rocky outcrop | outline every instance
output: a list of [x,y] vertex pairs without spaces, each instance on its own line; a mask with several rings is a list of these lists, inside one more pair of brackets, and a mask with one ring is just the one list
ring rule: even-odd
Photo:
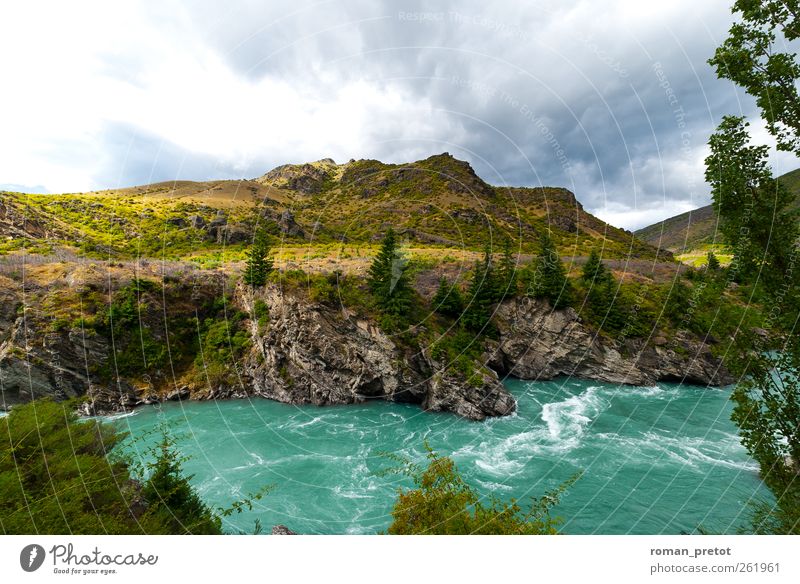
[[511,414],[517,405],[492,370],[486,369],[479,372],[468,382],[432,359],[426,349],[415,351],[399,346],[372,321],[359,318],[349,311],[313,303],[297,295],[284,294],[277,288],[268,288],[255,297],[240,289],[239,297],[246,311],[252,310],[252,303],[257,299],[264,301],[269,308],[269,323],[263,331],[258,323],[250,324],[254,345],[244,364],[244,372],[253,394],[288,403],[325,405],[361,403],[376,399],[415,403],[430,411],[449,411],[471,419]]
[[[555,311],[545,302],[522,298],[498,305],[494,318],[499,340],[490,342],[482,363],[476,362],[469,378],[435,359],[426,345],[415,349],[385,333],[373,320],[346,308],[311,301],[303,291],[283,291],[273,285],[255,293],[240,287],[232,302],[246,314],[255,314],[256,300],[268,306],[268,317],[244,321],[253,344],[237,365],[237,375],[223,376],[216,386],[194,387],[191,382],[161,383],[151,379],[111,379],[99,373],[111,357],[111,339],[90,329],[61,324],[35,303],[23,310],[19,285],[0,275],[0,408],[47,396],[60,399],[84,396],[84,414],[106,414],[164,400],[209,399],[257,396],[294,404],[334,405],[381,400],[419,404],[424,410],[450,412],[474,420],[513,413],[517,404],[502,384],[498,374],[539,381],[565,375],[624,384],[649,385],[661,380],[704,385],[724,385],[735,381],[706,345],[689,335],[655,336],[648,341],[641,339],[613,340],[595,333],[570,309]],[[90,268],[76,268],[58,284],[89,293],[97,292],[104,276]],[[221,283],[205,277],[199,280],[206,289],[192,290],[204,298],[214,298]],[[171,297],[182,292],[175,288]]]
[[305,234],[302,228],[296,223],[294,215],[288,210],[284,210],[278,217],[276,222],[281,233],[294,237],[304,237]]
[[730,384],[735,381],[719,359],[713,355],[707,345],[686,335],[679,334],[668,341],[663,337],[656,337],[648,343],[644,339],[612,340],[597,334],[582,323],[576,312],[571,308],[555,311],[544,301],[522,298],[500,304],[495,314],[495,321],[501,338],[487,354],[487,360],[498,371],[521,379],[540,380],[551,379],[561,374],[616,383],[640,385],[651,385],[658,381],[680,381],[692,384],[718,386]]
[[290,164],[279,166],[260,177],[253,180],[264,185],[287,189],[309,195],[321,192],[327,183],[332,180],[336,169],[336,164],[333,160],[326,158],[314,163],[298,164]]
[[106,361],[109,354],[109,343],[104,337],[79,329],[56,331],[47,328],[44,322],[28,311],[25,317],[20,316],[11,325],[7,336],[0,345],[0,384],[2,391],[1,407],[6,408],[38,398],[49,397],[59,400],[87,396],[85,413],[107,413],[119,411],[137,405],[137,399],[132,386],[125,379],[109,386],[101,383],[91,371],[95,365]]

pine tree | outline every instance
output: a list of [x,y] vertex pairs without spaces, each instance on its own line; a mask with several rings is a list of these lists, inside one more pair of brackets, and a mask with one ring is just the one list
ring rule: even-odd
[[720,268],[720,263],[718,259],[713,252],[714,251],[709,251],[707,255],[707,269],[711,271],[718,271]]
[[539,254],[538,258],[534,265],[534,271],[529,294],[536,298],[543,298],[549,300],[552,306],[557,309],[564,308],[570,305],[573,299],[573,291],[571,283],[567,278],[566,271],[558,255],[557,250],[548,233],[543,231],[540,239]]
[[253,243],[250,249],[247,253],[247,262],[244,275],[244,282],[254,288],[264,286],[270,273],[274,268],[273,260],[269,256],[271,249],[270,241],[268,233],[262,229],[258,229],[255,234]]
[[601,284],[611,277],[610,273],[602,262],[601,258],[597,251],[593,248],[586,263],[583,268],[581,278],[584,284],[590,288]]
[[389,228],[383,240],[381,249],[373,261],[368,272],[368,285],[379,307],[384,313],[395,316],[405,316],[411,308],[412,300],[412,292],[407,273],[407,262],[398,249],[396,235],[393,229]]
[[468,303],[462,317],[462,323],[465,328],[478,332],[485,328],[491,317],[491,307],[496,302],[497,288],[490,254],[487,248],[482,261],[476,261],[471,278],[467,296]]
[[496,295],[496,300],[500,301],[505,298],[514,298],[517,294],[518,283],[516,262],[512,251],[510,238],[506,237],[503,243],[502,257],[499,263],[496,281],[497,286]]
[[464,307],[464,303],[463,298],[458,288],[455,284],[451,285],[445,277],[441,277],[437,291],[432,300],[432,305],[435,311],[442,315],[457,318],[461,315]]

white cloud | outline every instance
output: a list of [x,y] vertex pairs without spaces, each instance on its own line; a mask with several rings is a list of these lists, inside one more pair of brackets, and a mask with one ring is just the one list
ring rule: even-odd
[[[471,158],[480,172],[495,183],[561,185],[573,188],[586,207],[626,228],[708,200],[702,176],[702,149],[717,119],[737,105],[750,112],[753,104],[724,83],[717,82],[705,62],[729,24],[728,6],[684,1],[651,6],[628,0],[531,5],[515,3],[445,2],[435,8],[416,0],[399,7],[393,2],[231,2],[166,0],[162,3],[115,1],[3,3],[0,7],[0,128],[0,182],[43,186],[53,192],[102,188],[181,177],[254,176],[277,164],[322,158],[376,158],[397,162],[448,150]],[[651,66],[658,60],[691,119],[692,153],[681,154],[680,129]],[[567,169],[521,106],[544,118],[571,161]],[[398,18],[399,10],[442,15],[424,22]],[[779,163],[790,166],[793,160],[779,156]]]

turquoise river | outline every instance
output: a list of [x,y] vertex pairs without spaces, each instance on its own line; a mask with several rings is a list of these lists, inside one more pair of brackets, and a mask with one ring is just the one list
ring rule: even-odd
[[564,518],[562,532],[574,534],[677,534],[700,526],[717,533],[732,533],[747,520],[748,501],[769,496],[757,476],[757,467],[739,443],[730,415],[729,391],[668,384],[647,388],[627,387],[565,378],[550,382],[509,381],[507,385],[518,401],[517,415],[474,423],[449,414],[425,413],[415,406],[382,402],[340,407],[291,406],[262,399],[174,403],[146,407],[114,419],[120,429],[145,438],[128,447],[141,454],[158,433],[146,432],[166,422],[178,440],[179,450],[190,459],[183,465],[206,502],[221,508],[267,484],[275,488],[249,511],[224,519],[226,532],[252,532],[257,517],[267,531],[279,522],[303,534],[359,534],[380,532],[388,527],[397,489],[409,485],[408,479],[378,472],[393,464],[380,453],[390,451],[422,462],[426,440],[435,451],[451,456],[468,482],[484,493],[525,501],[555,487],[580,470],[584,474],[564,496],[555,513]]

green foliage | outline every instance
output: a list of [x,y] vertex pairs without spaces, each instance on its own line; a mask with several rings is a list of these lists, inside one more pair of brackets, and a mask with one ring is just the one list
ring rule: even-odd
[[407,273],[407,260],[401,253],[398,247],[394,230],[389,228],[383,240],[380,251],[373,261],[368,272],[368,284],[378,306],[385,315],[402,319],[406,317],[412,307],[413,294]]
[[492,314],[492,307],[497,300],[497,281],[492,263],[491,255],[487,248],[482,261],[476,261],[470,278],[470,282],[466,297],[467,304],[463,312],[461,323],[463,327],[474,332],[491,332],[490,321]]
[[625,316],[621,307],[622,302],[618,294],[618,286],[612,274],[605,266],[596,250],[592,249],[589,257],[582,270],[580,282],[586,291],[584,304],[581,311],[582,316],[600,329],[612,334],[620,332],[626,325]]
[[445,316],[453,318],[457,318],[461,315],[464,308],[464,300],[456,284],[450,284],[445,277],[440,277],[439,286],[432,300],[431,304],[436,312]]
[[713,251],[709,250],[707,256],[707,261],[706,266],[708,270],[713,271],[719,271],[721,267],[720,263]]
[[443,334],[431,345],[431,358],[444,363],[446,369],[460,373],[464,378],[469,379],[475,374],[477,362],[484,350],[484,344],[482,338],[463,328],[459,328],[448,334]]
[[726,240],[734,249],[735,256],[731,268],[741,277],[747,279],[759,278],[766,287],[776,290],[783,286],[787,273],[796,281],[800,270],[792,270],[796,252],[795,244],[798,237],[797,213],[790,210],[793,197],[781,183],[773,178],[769,165],[768,146],[751,146],[746,122],[741,117],[726,116],[709,141],[711,153],[706,160],[706,179],[711,185],[714,208],[720,215],[720,229]]
[[800,76],[800,66],[797,62],[795,52],[775,50],[784,42],[790,43],[800,37],[798,0],[736,0],[731,11],[738,14],[739,18],[729,30],[728,37],[708,62],[716,68],[718,78],[730,80],[754,97],[769,131],[776,139],[779,150],[800,153],[800,99],[797,88],[797,80]]
[[775,497],[775,505],[771,507],[762,506],[753,518],[753,529],[757,532],[767,531],[779,534],[800,534],[800,407],[800,381],[797,376],[800,366],[800,342],[796,337],[789,340],[778,354],[751,354],[746,376],[738,383],[732,395],[735,406],[732,419],[739,426],[742,443],[748,451],[759,463],[763,480]]
[[8,534],[172,534],[192,532],[219,533],[219,523],[201,502],[181,471],[180,464],[171,442],[163,442],[143,484],[134,475],[130,458],[113,451],[125,437],[108,424],[97,420],[78,420],[73,404],[38,400],[24,405],[15,406],[7,416],[0,419],[0,532]]
[[423,469],[396,456],[390,457],[401,462],[403,466],[393,471],[403,473],[414,481],[415,489],[398,489],[398,497],[392,512],[393,521],[387,532],[393,535],[525,535],[556,534],[560,519],[551,516],[551,511],[563,493],[578,477],[574,477],[554,490],[547,493],[540,499],[534,498],[529,508],[525,511],[516,500],[503,501],[493,495],[482,497],[462,479],[453,461],[434,452],[426,444],[428,463],[427,468]]
[[113,342],[114,354],[101,368],[103,375],[107,378],[113,378],[117,376],[140,376],[148,372],[158,373],[168,363],[169,353],[164,339],[157,339],[145,322],[150,303],[161,290],[159,285],[152,281],[135,278],[115,293],[110,304],[101,306],[94,321],[97,332],[108,335]]
[[222,384],[234,382],[239,358],[251,345],[250,335],[242,326],[245,314],[238,311],[227,312],[223,310],[218,312],[213,316],[204,320],[199,326],[200,350],[195,358],[195,366],[197,371],[212,388]]
[[[751,531],[758,533],[800,534],[800,336],[796,332],[797,316],[800,312],[800,270],[797,266],[799,228],[791,197],[784,184],[773,178],[768,159],[769,147],[751,145],[746,123],[742,117],[726,116],[709,142],[711,153],[706,160],[706,179],[711,184],[714,207],[720,216],[722,232],[735,254],[729,269],[729,277],[764,290],[770,309],[767,319],[769,327],[784,334],[786,340],[777,352],[770,352],[758,335],[740,338],[740,347],[727,358],[727,364],[741,379],[732,395],[735,405],[732,418],[739,427],[742,443],[759,464],[762,477],[775,498],[774,505],[760,504],[752,517]],[[795,54],[773,50],[780,34],[787,42],[798,39],[798,1],[738,0],[732,8],[741,15],[729,32],[729,36],[710,61],[717,69],[718,77],[730,79],[755,97],[769,131],[776,139],[778,149],[800,154],[800,99],[796,90],[800,73]]]
[[573,286],[567,277],[566,270],[561,262],[555,246],[548,232],[543,231],[540,237],[537,260],[526,268],[525,279],[527,286],[527,294],[534,298],[547,299],[555,309],[565,308],[573,303]]
[[271,250],[270,237],[266,230],[262,228],[256,231],[253,243],[251,247],[247,252],[247,260],[243,278],[245,283],[252,287],[262,287],[266,284],[270,273],[274,268],[274,264],[270,254]]
[[141,529],[127,504],[135,495],[125,463],[108,461],[106,455],[121,439],[112,429],[95,421],[79,423],[70,406],[42,400],[13,408],[8,417],[0,418],[0,529],[4,534],[127,533],[141,533]]
[[511,241],[507,236],[503,241],[502,255],[498,264],[496,283],[497,289],[496,298],[498,301],[506,298],[513,298],[517,296],[518,290],[517,263],[511,247]]
[[154,459],[146,463],[148,477],[142,490],[142,494],[150,504],[147,513],[157,518],[161,524],[167,526],[168,533],[179,534],[212,535],[221,534],[221,520],[200,498],[189,482],[193,477],[184,475],[181,464],[187,459],[180,456],[176,449],[174,438],[165,430],[162,438],[154,450]]
[[583,268],[581,278],[584,285],[590,287],[603,284],[608,280],[614,278],[602,262],[601,258],[596,249],[592,249],[589,257]]

